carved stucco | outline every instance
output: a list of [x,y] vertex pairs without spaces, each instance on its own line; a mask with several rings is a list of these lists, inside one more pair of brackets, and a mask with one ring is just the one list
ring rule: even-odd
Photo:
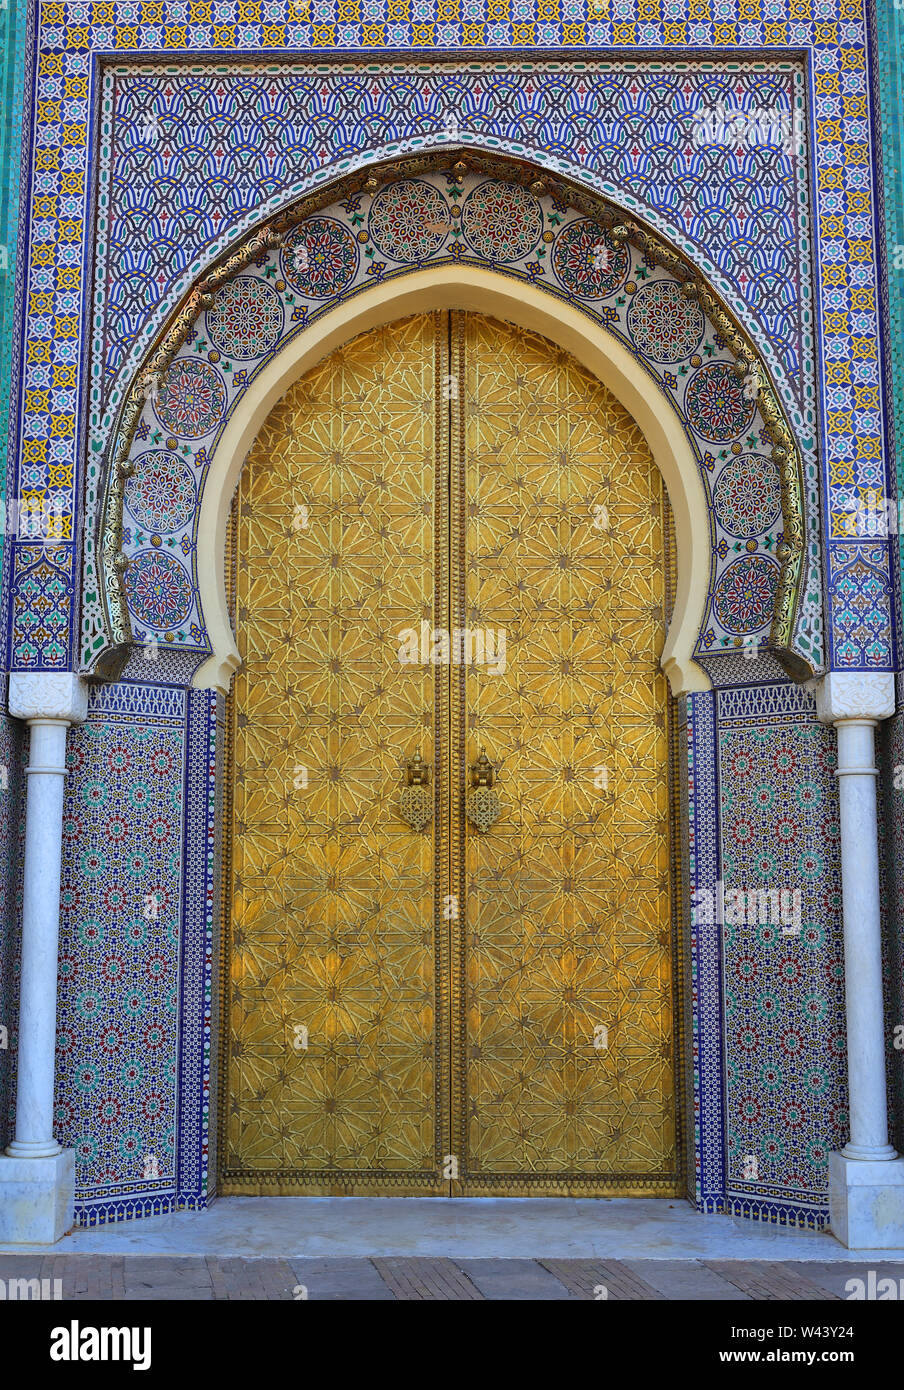
[[814,684],[818,717],[826,723],[860,719],[881,720],[891,717],[895,711],[895,692],[894,677],[892,673],[832,672]]
[[65,672],[43,672],[25,673],[13,672],[9,680],[9,712],[13,717],[30,721],[40,719],[64,721],[68,723],[83,723],[87,716],[88,686],[77,674]]

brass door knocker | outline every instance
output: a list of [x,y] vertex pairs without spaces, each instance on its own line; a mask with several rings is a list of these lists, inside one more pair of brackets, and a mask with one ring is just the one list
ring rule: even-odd
[[409,826],[418,833],[423,832],[429,824],[433,816],[433,798],[430,786],[430,767],[422,761],[419,751],[413,759],[409,758],[406,763],[406,784],[401,793],[399,805],[400,814]]
[[469,822],[481,833],[488,831],[501,815],[501,801],[494,787],[496,772],[494,766],[487,758],[485,750],[481,749],[480,755],[470,768],[472,788],[466,799],[466,811]]

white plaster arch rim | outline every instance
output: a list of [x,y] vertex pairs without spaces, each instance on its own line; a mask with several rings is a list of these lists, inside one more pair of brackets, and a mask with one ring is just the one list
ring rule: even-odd
[[359,334],[416,313],[441,309],[460,309],[494,316],[544,336],[569,353],[611,391],[638,424],[663,477],[674,517],[677,552],[677,583],[674,609],[660,661],[674,695],[710,689],[709,677],[692,655],[704,618],[710,579],[711,539],[707,499],[694,455],[677,411],[619,340],[580,311],[538,286],[514,280],[483,267],[465,263],[443,263],[379,283],[334,306],[305,327],[270,360],[235,407],[213,453],[200,506],[197,564],[200,605],[213,653],[195,672],[193,686],[226,692],[241,661],[228,612],[225,566],[227,530],[231,502],[244,461],[269,413],[295,380]]

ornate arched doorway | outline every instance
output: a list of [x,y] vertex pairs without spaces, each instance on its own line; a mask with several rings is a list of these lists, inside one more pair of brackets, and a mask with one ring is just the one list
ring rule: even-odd
[[[242,474],[231,527],[233,617],[243,663],[230,700],[231,842],[226,893],[228,953],[220,1191],[229,1192],[670,1195],[681,1192],[677,1101],[676,930],[668,688],[659,664],[673,590],[673,533],[665,489],[642,433],[622,405],[572,357],[540,336],[478,314],[442,310],[383,325],[353,339],[296,382],[267,418]],[[488,827],[467,800],[481,749],[494,767],[499,817]],[[420,755],[429,773],[425,829],[407,823],[403,807],[406,766]]]
[[[447,152],[350,173],[284,208],[203,272],[123,397],[103,465],[96,528],[85,536],[84,668],[99,678],[156,671],[158,682],[190,680],[189,705],[205,724],[188,792],[200,803],[199,854],[186,857],[185,911],[203,915],[203,934],[184,933],[208,972],[218,967],[211,912],[219,897],[225,821],[220,817],[221,709],[242,661],[230,618],[225,563],[230,506],[245,461],[274,409],[294,384],[353,339],[414,315],[448,312],[490,315],[556,344],[605,388],[635,422],[667,487],[674,518],[675,600],[659,662],[676,700],[677,768],[682,790],[681,842],[670,845],[686,887],[681,918],[687,952],[684,987],[688,1068],[688,1169],[695,1200],[706,1206],[724,1197],[725,1048],[719,935],[693,931],[690,904],[720,882],[719,812],[712,780],[719,775],[711,680],[775,679],[782,665],[801,679],[820,647],[817,521],[812,471],[805,477],[785,385],[772,381],[753,334],[731,315],[697,266],[614,204],[566,182],[473,152],[449,168]],[[267,1112],[267,1065],[281,1087],[295,1061],[275,1032],[265,1048],[247,1050],[245,1138],[265,1156],[257,1169],[232,1165],[222,1127],[216,1159],[227,1190],[447,1191],[435,1168],[412,1169],[405,1180],[361,1163],[348,1180],[328,1154],[319,1177],[286,1165],[291,1121]],[[433,1034],[432,1158],[462,1164],[463,1126],[444,1149],[442,1125],[473,1096],[474,1050],[446,1083],[438,1037],[450,1067],[462,1049],[452,1000],[446,1029]],[[462,1171],[465,1191],[586,1191],[581,1175],[558,1184],[551,1167],[519,1176],[514,1162],[484,1187],[471,1152]],[[242,1106],[225,1065],[216,1078],[218,1123],[240,1125]],[[186,1076],[192,1073],[191,1045],[205,1055],[217,1021],[206,1016],[202,1028],[189,1021],[181,1051]],[[592,1190],[643,1191],[645,1167],[603,1178],[597,1166]],[[242,971],[228,952],[218,963],[224,1008]],[[386,208],[409,209],[414,223],[386,224]],[[276,972],[284,969],[278,934],[266,942]],[[436,427],[451,432],[456,418],[445,400]],[[528,221],[498,222],[503,209],[529,211]],[[456,794],[460,797],[474,751],[464,752]],[[457,988],[453,962],[434,987]],[[261,587],[277,594],[276,574],[262,569]],[[310,1024],[280,1015],[300,1040]],[[210,878],[198,888],[196,865],[202,861]],[[382,429],[376,400],[369,419]],[[514,239],[494,240],[501,224]],[[291,516],[302,535],[304,511]],[[271,1005],[258,987],[261,1014]]]

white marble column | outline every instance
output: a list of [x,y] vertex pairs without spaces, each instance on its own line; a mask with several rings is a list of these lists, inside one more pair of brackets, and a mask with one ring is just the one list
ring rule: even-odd
[[51,1243],[73,1225],[74,1153],[62,1150],[53,1136],[53,1118],[63,801],[67,731],[71,723],[84,721],[87,711],[87,687],[72,673],[13,673],[10,677],[9,700],[10,714],[28,722],[30,733],[29,759],[26,771],[25,850],[18,1038],[15,1137],[0,1160],[0,1242]]
[[850,1138],[840,1153],[830,1154],[830,1206],[832,1231],[848,1248],[886,1248],[904,1246],[904,1164],[889,1141],[886,1090],[886,1024],[884,1018],[878,837],[877,770],[875,758],[875,731],[879,721],[894,714],[894,677],[883,674],[832,672],[817,686],[817,710],[822,721],[834,724],[837,732],[845,975]]

